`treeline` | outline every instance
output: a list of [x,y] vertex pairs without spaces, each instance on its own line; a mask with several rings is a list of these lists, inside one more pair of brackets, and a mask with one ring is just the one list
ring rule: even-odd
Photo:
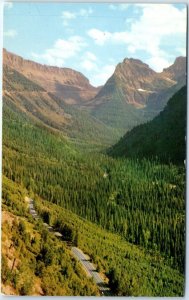
[[113,159],[103,154],[81,151],[60,136],[56,136],[32,125],[25,120],[17,120],[15,114],[11,114],[11,118],[7,118],[4,113],[3,146],[3,172],[9,179],[22,184],[31,192],[72,211],[86,219],[98,224],[102,227],[120,234],[128,241],[146,248],[160,251],[170,260],[170,265],[184,272],[185,242],[185,168],[172,165],[164,165],[156,161],[129,159]]

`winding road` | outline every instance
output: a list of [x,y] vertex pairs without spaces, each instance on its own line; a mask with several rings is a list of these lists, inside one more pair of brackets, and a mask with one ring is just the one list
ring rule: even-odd
[[83,251],[76,247],[72,247],[71,250],[72,253],[79,262],[80,262],[88,277],[92,277],[94,281],[98,287],[99,291],[100,291],[101,295],[107,295],[105,296],[111,295],[110,290],[110,289],[103,279],[99,272],[98,273],[94,265],[90,261],[90,260],[87,255],[84,254]]
[[[107,284],[104,280],[101,275],[96,269],[93,263],[91,261],[90,263],[90,258],[85,254],[84,254],[82,250],[76,247],[71,247],[71,252],[74,257],[80,262],[83,269],[88,277],[93,278],[93,279],[99,290],[101,295],[110,296],[112,296],[110,289]],[[29,198],[26,197],[26,201],[28,202],[29,210],[30,214],[36,219],[40,219],[35,209],[33,199]],[[58,232],[54,231],[53,227],[46,223],[42,223],[49,231],[55,233],[53,234],[59,238],[63,238],[62,234]]]

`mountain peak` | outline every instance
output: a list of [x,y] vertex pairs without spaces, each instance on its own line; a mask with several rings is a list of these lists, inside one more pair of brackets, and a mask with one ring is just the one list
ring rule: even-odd
[[124,64],[133,64],[138,65],[145,66],[149,68],[149,65],[148,65],[140,60],[141,59],[129,58],[125,58],[123,61]]
[[[89,84],[89,80],[81,73],[70,68],[61,67],[55,66],[51,66],[44,64],[39,63],[28,59],[24,59],[24,58],[16,54],[10,52],[5,49],[3,49],[3,62],[4,64],[9,66],[10,68],[11,66],[15,69],[24,68],[22,69],[31,68],[32,70],[36,69],[37,70],[41,70],[46,73],[48,72],[52,72],[57,74],[64,75],[64,77],[70,73],[72,74],[72,77],[75,73],[75,77],[74,80],[76,81],[79,77],[86,81],[87,84]],[[66,78],[64,78],[65,80],[65,84],[66,82]],[[19,71],[21,70],[16,70]]]
[[119,78],[120,75],[123,80],[123,76],[128,79],[128,78],[132,78],[134,75],[135,80],[137,78],[141,78],[145,76],[151,76],[155,74],[155,71],[154,71],[145,63],[138,59],[132,58],[125,58],[122,63],[119,63],[116,68],[115,73]]
[[174,64],[186,62],[186,57],[182,56],[180,56],[176,58]]
[[4,49],[3,50],[3,64],[8,66],[12,68],[23,75],[30,80],[31,80],[43,87],[46,91],[53,93],[65,102],[69,104],[78,104],[87,101],[96,95],[99,89],[94,87],[90,84],[88,79],[81,73],[72,69],[68,68],[60,68],[55,66],[51,66],[45,65],[29,60],[23,58]]
[[[119,130],[124,130],[125,131],[142,122],[148,120],[158,114],[164,107],[171,96],[185,84],[186,78],[185,73],[186,65],[182,57],[176,60],[174,65],[170,66],[166,71],[159,73],[154,71],[145,63],[138,59],[130,58],[125,58],[122,62],[118,64],[113,74],[96,96],[89,104],[95,117],[98,118],[109,126],[113,126]],[[139,113],[142,108],[144,113],[144,114]],[[182,74],[179,78],[178,74]]]
[[178,57],[177,57],[172,65],[167,68],[163,69],[162,75],[163,73],[163,75],[168,77],[173,80],[180,81],[186,80],[186,57],[180,56]]

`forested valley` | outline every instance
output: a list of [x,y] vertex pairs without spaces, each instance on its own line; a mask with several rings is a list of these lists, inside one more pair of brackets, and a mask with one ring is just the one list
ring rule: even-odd
[[[2,280],[4,284],[9,283],[17,294],[29,295],[33,293],[28,277],[25,290],[21,287],[21,282],[32,265],[30,272],[33,281],[41,287],[41,294],[48,295],[98,295],[99,293],[93,282],[85,278],[79,265],[70,257],[69,250],[63,242],[57,241],[42,229],[41,223],[33,220],[29,214],[24,200],[25,196],[31,197],[34,201],[41,218],[47,223],[52,225],[64,233],[64,226],[70,229],[72,242],[90,255],[100,271],[108,277],[110,287],[115,295],[134,296],[182,296],[184,292],[185,252],[185,184],[186,180],[183,156],[185,152],[185,143],[182,143],[182,159],[174,159],[170,148],[170,153],[163,160],[159,152],[152,155],[139,155],[128,138],[130,152],[125,156],[125,146],[128,140],[122,139],[115,148],[110,148],[111,138],[102,139],[107,133],[112,134],[107,128],[97,125],[98,142],[90,141],[93,136],[88,128],[88,117],[80,122],[85,129],[77,139],[76,134],[70,136],[34,120],[12,103],[9,96],[4,98],[3,117],[3,210],[8,212],[12,223],[6,221],[3,227],[3,238],[6,242],[5,234],[10,234],[12,244],[19,262],[15,272],[10,272],[10,263],[4,252]],[[177,106],[186,104],[186,91],[182,92],[182,101],[177,94]],[[181,127],[182,131],[177,131],[183,136],[186,120],[181,119],[176,122],[183,122]],[[143,137],[148,131],[147,125],[142,125]],[[140,149],[146,149],[145,138],[143,143]],[[49,272],[54,273],[53,284]],[[77,134],[77,125],[73,123],[74,129]],[[170,102],[167,109],[172,110]],[[180,127],[175,124],[175,131]],[[136,132],[140,137],[139,127]],[[154,127],[158,127],[157,121]],[[149,139],[146,144],[150,145]],[[23,253],[20,258],[19,252]],[[183,105],[181,111],[184,112]],[[116,149],[116,153],[111,149]]]

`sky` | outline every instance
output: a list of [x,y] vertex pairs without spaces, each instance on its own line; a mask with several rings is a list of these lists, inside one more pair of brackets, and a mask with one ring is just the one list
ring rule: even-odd
[[158,72],[172,64],[177,56],[186,56],[186,4],[142,4],[80,3],[9,3],[4,4],[4,28],[3,47],[10,51],[23,57],[43,64],[52,65],[60,67],[67,67],[81,72],[89,79],[91,84],[95,86],[103,85],[113,73],[117,64],[123,61],[124,58],[137,58],[148,64],[151,68]]

